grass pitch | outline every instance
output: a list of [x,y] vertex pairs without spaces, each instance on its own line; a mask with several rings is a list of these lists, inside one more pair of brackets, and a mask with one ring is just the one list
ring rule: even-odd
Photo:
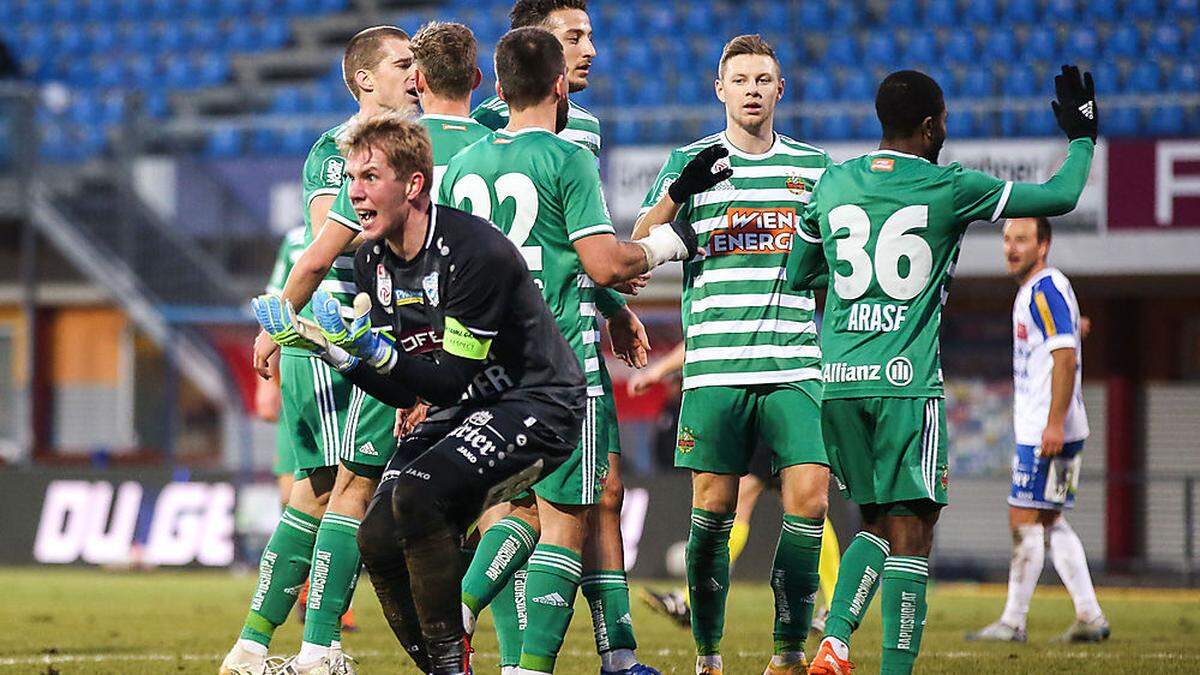
[[[25,568],[0,570],[0,673],[77,674],[214,673],[240,627],[255,580],[250,573],[198,572],[117,573],[80,569]],[[963,633],[996,619],[1004,603],[1004,587],[942,584],[933,586],[918,673],[1114,673],[1121,672],[1200,673],[1200,591],[1102,589],[1099,597],[1112,625],[1113,637],[1103,645],[1052,645],[1047,642],[1070,623],[1074,613],[1062,588],[1041,587],[1034,597],[1028,645],[975,644],[963,641]],[[761,673],[771,649],[772,598],[765,584],[736,584],[731,594],[724,642],[726,674],[753,675]],[[345,638],[347,651],[358,658],[359,673],[415,673],[383,621],[368,581],[363,580],[354,603],[362,630]],[[694,673],[690,634],[645,608],[635,597],[633,611],[643,660],[670,674]],[[580,602],[557,672],[566,675],[598,673],[587,606]],[[877,603],[853,644],[859,674],[877,673],[880,628]],[[476,639],[478,673],[496,673],[496,644],[486,617]],[[277,634],[272,653],[298,649],[301,627],[290,620]]]

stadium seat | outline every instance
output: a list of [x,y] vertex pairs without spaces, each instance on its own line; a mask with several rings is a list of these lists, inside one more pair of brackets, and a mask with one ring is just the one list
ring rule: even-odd
[[1081,69],[1092,72],[1094,82],[1098,91],[1115,93],[1122,90],[1124,83],[1118,67],[1112,60],[1104,59],[1093,66],[1081,65]]
[[1094,29],[1086,26],[1077,26],[1068,33],[1063,50],[1063,58],[1071,62],[1088,61],[1094,59],[1097,54],[1097,37]]
[[1176,64],[1168,81],[1168,90],[1181,93],[1196,93],[1200,92],[1200,66],[1193,62],[1189,61],[1182,61]]
[[1087,19],[1094,21],[1112,22],[1117,21],[1119,14],[1119,9],[1117,0],[1091,0],[1083,4],[1083,10]]
[[[957,82],[952,72],[940,66],[935,65],[920,69],[937,82],[942,91],[945,98],[954,98],[957,94]],[[874,81],[870,81],[870,94],[869,99],[873,100],[878,83]]]
[[1078,18],[1078,9],[1076,0],[1047,0],[1043,20],[1064,24],[1076,21]]
[[858,101],[870,101],[874,99],[875,85],[867,73],[860,69],[855,69],[848,72],[843,79],[841,88],[839,92],[839,98],[843,100]]
[[164,22],[155,26],[154,30],[158,36],[157,44],[159,50],[168,54],[179,54],[192,48],[189,37],[183,24],[176,22]]
[[1158,0],[1125,0],[1121,14],[1122,18],[1127,21],[1144,21],[1155,17],[1159,15]]
[[831,77],[823,70],[811,69],[802,77],[802,99],[806,102],[826,102],[834,99],[834,91]]
[[963,17],[969,24],[984,26],[992,26],[996,18],[996,5],[995,0],[974,0],[966,4]]
[[1124,137],[1136,135],[1139,131],[1140,122],[1138,109],[1130,106],[1120,106],[1102,111],[1104,116],[1101,122],[1101,134],[1109,137]]
[[860,25],[860,15],[858,7],[855,3],[849,2],[835,2],[832,3],[829,14],[829,28],[843,30],[850,30]]
[[121,86],[124,82],[124,69],[120,57],[112,58],[100,59],[97,63],[94,69],[95,85],[101,88],[113,88]]
[[264,21],[260,35],[260,48],[273,49],[284,46],[288,41],[290,30],[286,19],[271,17]]
[[1200,0],[1167,0],[1165,14],[1166,18],[1174,20],[1186,20],[1194,23],[1200,15]]
[[1005,96],[1029,97],[1039,93],[1039,84],[1030,68],[1017,66],[1010,68],[1002,83],[1001,87]]
[[1048,106],[1044,109],[1040,107],[1025,111],[1020,116],[1022,134],[1028,136],[1052,136],[1060,133],[1052,111]]
[[1109,58],[1122,58],[1131,59],[1139,55],[1141,51],[1140,40],[1140,34],[1136,26],[1129,24],[1120,24],[1115,27],[1104,43],[1104,55]]
[[827,39],[827,45],[823,60],[827,66],[851,66],[858,65],[861,55],[861,51],[851,36],[836,35]]
[[1151,109],[1147,121],[1147,129],[1152,135],[1161,136],[1179,136],[1185,133],[1186,121],[1184,109],[1180,105],[1170,104]]
[[886,29],[872,31],[866,35],[862,47],[864,58],[864,63],[870,66],[883,67],[889,71],[897,64],[900,54],[893,31]]
[[1020,55],[1022,60],[1026,62],[1042,62],[1053,63],[1058,60],[1058,49],[1057,40],[1053,28],[1045,26],[1035,26],[1029,32],[1021,49]]
[[187,38],[193,49],[203,51],[213,51],[223,47],[223,37],[215,21],[205,20],[189,22],[186,29]]
[[309,101],[305,91],[298,87],[285,87],[277,91],[270,106],[270,112],[283,115],[294,115],[309,112]]
[[[828,8],[824,2],[810,1],[800,3],[796,11],[797,30],[802,31],[811,30],[815,27],[820,27],[829,24],[828,13]],[[697,4],[707,5],[707,3],[694,3]]]
[[849,139],[853,137],[853,128],[851,119],[846,115],[835,114],[821,117],[816,124],[816,136],[819,140],[828,141],[837,141]]
[[959,23],[957,4],[954,0],[928,0],[924,3],[923,16],[923,22],[926,27],[931,29],[938,28],[951,28]]
[[1009,0],[1005,5],[1003,16],[1004,20],[1011,24],[1025,24],[1030,25],[1038,22],[1038,5],[1036,0]]
[[209,133],[202,151],[203,156],[216,159],[236,156],[242,152],[242,135],[240,131],[231,127],[218,127]]
[[969,97],[980,98],[991,97],[994,93],[993,81],[990,73],[982,68],[974,68],[966,71],[963,75],[957,88],[960,95]]
[[[991,32],[983,42],[983,56],[992,63],[1001,64],[1013,62],[1020,52],[1017,47],[1017,43],[1012,31],[1008,30],[997,30]],[[1028,70],[1026,67],[1021,70]]]
[[903,51],[903,59],[906,66],[913,66],[919,64],[930,64],[937,61],[937,51],[936,38],[932,31],[919,30],[911,33]]
[[878,139],[882,132],[877,116],[873,114],[867,113],[853,116],[852,120],[853,128],[852,133],[854,138],[861,139]]
[[1183,37],[1182,32],[1178,25],[1171,23],[1157,25],[1148,37],[1146,47],[1146,55],[1155,58],[1175,58],[1181,55],[1183,51]]
[[973,112],[965,111],[952,112],[948,115],[947,122],[947,132],[949,138],[970,138],[975,136],[975,120]]
[[167,94],[161,90],[155,89],[142,92],[141,111],[147,116],[154,119],[162,119],[167,117],[171,113]]
[[884,24],[888,29],[915,26],[918,22],[918,18],[919,12],[916,0],[892,0],[887,6],[884,18]]
[[237,52],[248,52],[258,48],[258,30],[252,22],[246,21],[234,21],[227,25],[227,29],[224,35],[224,43],[227,49]]
[[943,45],[942,52],[946,59],[959,64],[969,64],[975,62],[978,54],[973,33],[963,30],[950,32]]
[[1161,87],[1161,72],[1157,64],[1152,61],[1141,61],[1129,73],[1126,79],[1124,91],[1128,93],[1148,94],[1160,91]]
[[[711,3],[698,2],[685,5],[682,14],[683,27],[686,34],[696,35],[709,33],[715,27]],[[818,3],[805,3],[806,6],[823,6]],[[607,16],[607,13],[602,11],[596,14]]]

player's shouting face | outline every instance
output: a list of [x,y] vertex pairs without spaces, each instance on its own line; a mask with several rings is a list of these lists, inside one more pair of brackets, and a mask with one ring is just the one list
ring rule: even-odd
[[742,54],[729,58],[722,66],[715,87],[717,96],[725,105],[728,122],[747,129],[756,129],[772,120],[775,108],[784,91],[784,81],[780,75],[778,64],[773,57],[760,54]]
[[352,150],[347,157],[346,175],[351,181],[348,187],[348,194],[366,239],[375,241],[387,238],[395,233],[398,227],[405,222],[411,207],[410,202],[422,193],[425,187],[425,177],[419,172],[414,172],[407,176],[398,176],[382,150],[373,146]]
[[596,55],[596,50],[592,40],[592,29],[589,16],[584,10],[565,8],[552,12],[547,18],[543,26],[562,43],[567,69],[567,76],[570,93],[578,92],[588,88],[588,78],[592,62]]

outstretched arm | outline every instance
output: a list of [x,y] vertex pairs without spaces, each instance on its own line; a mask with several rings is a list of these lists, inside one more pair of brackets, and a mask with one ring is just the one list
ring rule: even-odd
[[1042,184],[1024,183],[1014,183],[1001,215],[1007,218],[1013,218],[1062,215],[1074,209],[1085,185],[1089,174],[1094,150],[1094,141],[1086,137],[1073,139],[1069,144],[1067,157],[1056,173]]

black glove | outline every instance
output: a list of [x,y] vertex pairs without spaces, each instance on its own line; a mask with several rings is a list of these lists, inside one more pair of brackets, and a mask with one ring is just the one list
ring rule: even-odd
[[668,224],[672,230],[680,239],[687,251],[687,257],[683,260],[690,261],[696,257],[699,249],[697,234],[690,223],[681,221],[677,219]]
[[679,176],[668,189],[668,195],[677,204],[683,204],[693,195],[703,192],[713,187],[722,181],[730,178],[733,174],[732,168],[728,167],[719,172],[713,173],[714,164],[720,159],[728,155],[728,149],[721,144],[717,144],[704,149],[699,153],[684,167]]
[[1098,132],[1098,113],[1095,98],[1094,85],[1091,72],[1084,72],[1081,79],[1079,69],[1075,66],[1063,65],[1061,74],[1055,77],[1056,100],[1051,103],[1053,111],[1060,127],[1070,140],[1087,137],[1096,140]]

